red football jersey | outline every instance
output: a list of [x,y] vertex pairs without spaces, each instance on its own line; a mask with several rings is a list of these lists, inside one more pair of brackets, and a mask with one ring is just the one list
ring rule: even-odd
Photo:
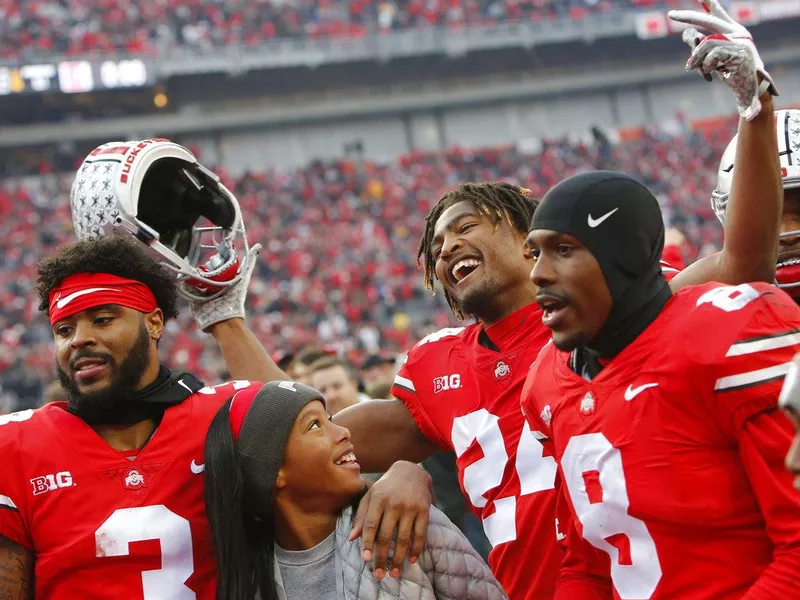
[[151,439],[132,461],[112,448],[82,420],[67,412],[65,403],[53,403],[35,411],[30,410],[0,417],[0,454],[4,460],[0,476],[0,534],[35,552],[35,597],[56,600],[123,598],[130,600],[213,600],[215,596],[216,569],[204,504],[203,477],[205,435],[213,416],[234,391],[254,384],[238,381],[202,389],[180,404],[168,409]]
[[[568,559],[582,556],[571,566],[576,578],[585,577],[588,589],[597,589],[592,570],[612,585],[615,599],[740,599],[776,559],[776,540],[787,535],[796,548],[800,540],[800,497],[791,488],[791,478],[781,464],[790,440],[789,430],[775,430],[779,448],[770,448],[769,459],[745,460],[745,428],[776,405],[782,379],[794,354],[800,350],[800,309],[785,293],[764,283],[726,286],[716,283],[684,288],[669,300],[662,313],[634,342],[613,358],[591,382],[570,369],[573,356],[547,344],[531,369],[523,396],[523,409],[529,422],[552,436],[561,478],[575,526],[567,536]],[[562,597],[599,598],[608,594],[584,592]],[[771,480],[762,473],[776,473]]]
[[411,349],[395,380],[392,393],[405,404],[428,439],[456,453],[460,484],[474,511],[482,520],[486,534],[493,547],[489,558],[494,574],[513,600],[551,599],[563,553],[556,540],[554,479],[556,468],[552,453],[545,450],[539,440],[544,436],[527,428],[520,409],[520,395],[528,368],[550,337],[550,331],[542,325],[539,307],[533,304],[486,328],[476,324],[467,327],[444,329],[428,336]]

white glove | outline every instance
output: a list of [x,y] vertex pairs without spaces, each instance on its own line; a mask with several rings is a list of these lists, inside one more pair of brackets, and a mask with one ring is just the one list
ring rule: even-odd
[[[682,38],[693,50],[686,66],[687,71],[696,69],[710,82],[712,72],[717,72],[719,76],[734,92],[738,111],[741,117],[749,121],[759,114],[761,107],[760,97],[767,89],[773,95],[778,96],[778,91],[771,76],[767,72],[749,31],[730,16],[720,4],[718,0],[699,0],[705,11],[677,10],[669,11],[668,16],[674,21],[702,28],[711,33],[704,36],[693,27],[684,30]],[[758,77],[759,73],[763,78],[759,86]]]
[[207,332],[208,328],[217,323],[234,318],[245,318],[245,302],[251,277],[256,265],[258,255],[262,248],[261,244],[256,244],[249,249],[246,264],[246,271],[241,280],[234,285],[227,288],[223,294],[210,300],[204,301],[190,301],[190,307],[192,315],[200,329]]

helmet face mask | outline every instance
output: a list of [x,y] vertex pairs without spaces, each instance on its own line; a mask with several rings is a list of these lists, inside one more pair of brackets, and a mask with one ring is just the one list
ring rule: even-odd
[[175,271],[180,294],[192,300],[208,300],[240,281],[248,265],[240,264],[237,250],[246,262],[249,248],[238,202],[216,175],[198,163],[186,148],[162,139],[153,139],[140,142],[114,142],[100,146],[87,157],[76,175],[70,196],[74,228],[80,240],[115,233],[133,235],[167,268]]
[[[784,191],[800,188],[800,110],[777,110],[775,114],[775,126]],[[735,154],[738,140],[738,134],[731,141],[723,154],[719,167],[716,187],[712,194],[711,201],[712,208],[724,226],[725,214],[733,180]],[[800,301],[800,260],[796,259],[779,262],[776,277],[778,286],[785,290],[796,299]],[[784,239],[800,236],[800,229],[781,233],[779,238]]]

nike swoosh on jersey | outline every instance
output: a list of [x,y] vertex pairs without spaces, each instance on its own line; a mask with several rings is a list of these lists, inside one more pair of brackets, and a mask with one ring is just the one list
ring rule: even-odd
[[205,463],[198,465],[194,459],[193,459],[191,463],[190,468],[192,473],[198,475],[204,472],[205,467]]
[[624,393],[624,397],[626,401],[630,401],[642,392],[650,388],[657,387],[659,383],[648,383],[634,388],[630,384]]
[[82,290],[77,291],[64,297],[60,299],[56,302],[56,308],[61,309],[67,305],[73,300],[81,296],[100,291],[113,291],[117,292],[120,290],[113,288],[106,288],[102,287],[100,288],[90,288]]
[[618,207],[596,219],[590,214],[588,216],[588,224],[590,228],[595,228],[601,224],[616,212],[620,209]]

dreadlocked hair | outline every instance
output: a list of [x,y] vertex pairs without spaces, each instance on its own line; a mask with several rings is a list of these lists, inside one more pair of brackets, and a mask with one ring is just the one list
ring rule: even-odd
[[[478,211],[491,219],[496,227],[503,219],[516,231],[526,234],[534,212],[539,202],[531,197],[531,190],[503,182],[482,182],[478,183],[464,183],[442,196],[426,217],[425,230],[418,249],[418,262],[423,262],[424,272],[424,286],[435,294],[435,260],[432,250],[435,224],[446,209],[462,201],[468,201],[475,205]],[[444,295],[448,305],[455,316],[462,321],[465,317],[458,302],[445,291]]]
[[49,316],[49,300],[51,291],[69,276],[84,273],[105,273],[137,281],[147,286],[155,296],[157,306],[163,311],[165,320],[178,316],[177,303],[177,287],[175,275],[162,266],[158,261],[146,253],[131,237],[116,234],[89,240],[83,240],[61,246],[54,255],[39,262],[36,289],[39,300],[39,310]]

